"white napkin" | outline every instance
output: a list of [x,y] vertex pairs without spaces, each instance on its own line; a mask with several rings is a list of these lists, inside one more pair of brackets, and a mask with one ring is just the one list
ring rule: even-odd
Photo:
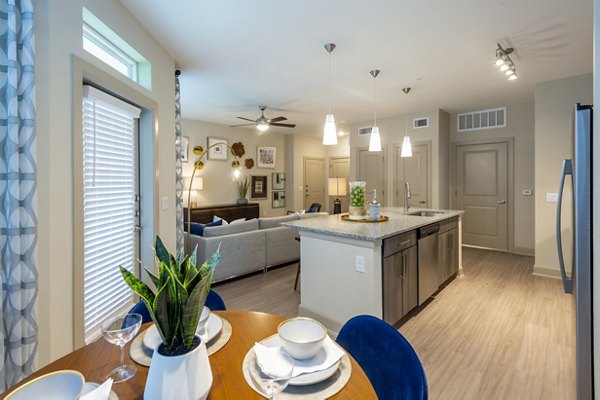
[[[306,360],[300,360],[294,359],[294,365],[292,377],[324,370],[330,367],[340,360],[344,353],[331,339],[328,335],[324,340],[323,347],[316,356]],[[278,339],[273,343],[275,347],[269,347],[259,343],[255,343],[254,349],[258,365],[265,374],[271,375],[285,369],[285,365],[287,365],[287,360],[280,354],[285,351],[279,345]]]
[[93,390],[86,394],[80,397],[80,400],[108,400],[110,395],[111,389],[114,379],[110,378]]

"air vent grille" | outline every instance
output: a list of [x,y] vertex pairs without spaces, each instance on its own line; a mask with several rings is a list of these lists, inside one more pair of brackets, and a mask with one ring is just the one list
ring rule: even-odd
[[370,135],[372,131],[372,126],[367,126],[369,127],[364,127],[358,128],[358,136],[361,136]]
[[505,127],[506,125],[506,107],[498,108],[466,113],[457,114],[457,131],[460,132],[475,130],[496,128]]
[[425,128],[429,127],[429,117],[422,117],[424,118],[419,118],[413,119],[413,128],[416,129],[421,128]]

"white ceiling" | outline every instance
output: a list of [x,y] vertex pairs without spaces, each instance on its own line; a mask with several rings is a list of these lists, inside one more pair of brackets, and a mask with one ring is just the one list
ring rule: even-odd
[[[271,118],[283,115],[298,126],[293,129],[277,128],[276,132],[320,134],[328,106],[328,56],[323,44],[333,42],[338,46],[332,54],[332,108],[337,122],[349,124],[371,120],[374,112],[374,83],[369,71],[376,68],[381,70],[377,83],[377,114],[381,118],[438,108],[451,112],[532,101],[534,83],[592,72],[593,0],[370,0],[305,0],[299,1],[267,0],[120,0],[170,53],[180,70],[182,117],[228,125],[240,123],[236,115],[254,119],[260,115],[259,105],[267,105],[266,117]],[[516,48],[512,56],[520,79],[508,82],[494,65],[496,44]],[[413,88],[409,95],[404,95],[400,89],[407,86]]]

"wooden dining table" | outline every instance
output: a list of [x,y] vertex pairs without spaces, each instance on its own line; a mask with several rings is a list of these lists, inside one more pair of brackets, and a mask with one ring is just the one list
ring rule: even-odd
[[[213,376],[213,380],[208,399],[262,399],[247,383],[242,372],[242,365],[245,355],[254,344],[276,333],[278,325],[287,318],[267,313],[248,311],[220,311],[215,312],[232,325],[232,335],[225,346],[209,357]],[[94,342],[71,353],[47,365],[23,380],[1,395],[2,399],[14,388],[34,378],[56,370],[70,369],[80,371],[88,382],[103,382],[108,373],[120,364],[120,349],[101,338]],[[355,360],[349,355],[352,369],[349,381],[332,399],[377,399],[374,389],[364,372]],[[149,368],[135,363],[129,356],[130,341],[125,348],[125,362],[136,364],[137,372],[134,377],[124,382],[113,385],[113,390],[121,400],[142,399]],[[140,335],[150,324],[143,325]]]

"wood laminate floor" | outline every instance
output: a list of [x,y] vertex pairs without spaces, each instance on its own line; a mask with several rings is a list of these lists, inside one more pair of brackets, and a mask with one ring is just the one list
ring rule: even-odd
[[[406,322],[399,330],[411,343],[420,357],[427,374],[431,399],[557,399],[564,400],[575,399],[575,349],[574,304],[573,296],[564,294],[559,280],[533,276],[533,257],[469,248],[463,248],[464,275],[451,283],[443,290],[422,310]],[[267,275],[258,274],[216,286],[215,290],[223,297],[229,309],[241,309],[261,311],[288,316],[296,316],[301,293],[293,291],[297,263],[270,271]]]

